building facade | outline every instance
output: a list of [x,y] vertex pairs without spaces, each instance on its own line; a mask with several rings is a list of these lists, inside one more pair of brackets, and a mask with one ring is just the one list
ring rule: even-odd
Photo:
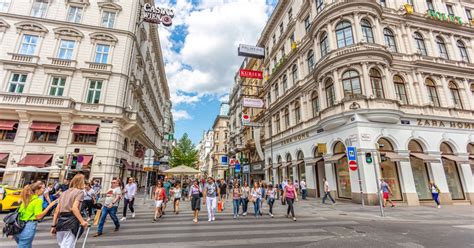
[[[430,180],[440,188],[442,204],[474,204],[473,162],[474,157],[474,27],[471,14],[474,10],[474,5],[469,1],[407,1],[398,0],[370,1],[356,1],[296,0],[279,2],[262,33],[257,45],[265,48],[263,91],[261,95],[266,101],[267,107],[261,121],[265,123],[265,135],[264,148],[267,180],[278,183],[287,178],[291,180],[306,179],[310,195],[320,197],[323,193],[323,177],[328,178],[331,192],[338,198],[358,202],[363,198],[366,203],[377,204],[377,178],[384,178],[393,190],[393,199],[408,205],[431,204]],[[346,154],[347,146],[356,146],[358,171],[349,170]],[[366,153],[373,155],[374,161],[367,159]]]
[[214,133],[211,129],[207,131],[203,132],[203,136],[200,142],[197,147],[197,148],[199,152],[199,156],[198,167],[201,173],[201,175],[205,177],[205,176],[210,175],[209,172],[209,168],[212,168],[212,160],[210,156],[211,151],[213,147],[214,137]]
[[[173,131],[169,91],[166,79],[157,26],[140,20],[141,6],[150,0],[141,1],[70,0],[66,1],[35,0],[29,1],[8,0],[0,2],[0,111],[0,153],[3,166],[8,169],[21,166],[48,167],[55,164],[62,169],[53,173],[6,173],[2,176],[4,183],[17,185],[31,180],[64,177],[66,164],[70,163],[73,156],[77,158],[78,165],[89,179],[99,179],[107,187],[113,177],[125,178],[131,176],[139,177],[139,184],[143,184],[143,158],[146,149],[153,149],[157,161],[169,152],[168,143],[164,139],[164,135]],[[72,170],[69,175],[76,173]]]
[[212,175],[214,178],[221,179],[226,179],[227,177],[226,173],[228,170],[228,158],[227,153],[228,153],[229,123],[229,118],[228,114],[229,104],[227,103],[221,103],[219,115],[217,115],[212,127],[213,136],[212,148],[209,154],[209,157],[211,161],[208,166],[208,175]]

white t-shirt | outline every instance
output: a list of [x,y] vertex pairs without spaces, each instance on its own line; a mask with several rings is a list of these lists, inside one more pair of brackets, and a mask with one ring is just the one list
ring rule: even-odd
[[134,183],[130,184],[126,184],[125,187],[126,195],[125,193],[125,198],[131,200],[129,199],[133,199],[135,196],[137,188],[137,185]]
[[84,201],[87,200],[92,200],[93,197],[95,197],[95,191],[93,189],[89,189],[89,190],[84,189],[83,192],[84,190]]
[[329,185],[328,181],[325,181],[324,184],[324,192],[329,192],[330,190],[329,189]]
[[[114,203],[113,202],[117,196],[121,196],[122,195],[122,191],[121,191],[120,187],[117,187],[113,189],[112,188],[108,189],[106,193],[105,204],[106,206],[112,203]],[[118,206],[118,205],[120,201],[121,200],[117,200],[113,206]]]
[[172,189],[173,191],[173,195],[175,199],[177,198],[181,198],[181,192],[182,194],[181,188],[174,188]]
[[303,181],[301,181],[300,184],[300,186],[302,190],[306,190],[306,183]]

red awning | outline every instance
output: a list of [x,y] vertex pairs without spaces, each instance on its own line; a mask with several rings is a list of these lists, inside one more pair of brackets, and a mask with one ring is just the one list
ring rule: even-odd
[[132,170],[133,170],[133,166],[126,160],[122,160],[122,164],[123,164],[125,169]]
[[0,153],[0,161],[6,160],[8,158],[9,154],[10,153]]
[[89,166],[90,162],[92,161],[93,157],[92,155],[83,155],[83,166]]
[[45,167],[48,162],[52,159],[53,155],[51,154],[27,154],[19,163],[18,161],[18,165],[23,166],[28,166]]
[[14,129],[14,126],[19,122],[15,120],[0,120],[0,130],[8,130],[10,131]]
[[59,128],[60,124],[61,123],[57,123],[39,122],[33,122],[30,127],[30,128],[32,131],[43,132],[57,132]]
[[97,134],[97,133],[99,126],[100,125],[86,124],[74,124],[71,130],[73,133],[86,134]]

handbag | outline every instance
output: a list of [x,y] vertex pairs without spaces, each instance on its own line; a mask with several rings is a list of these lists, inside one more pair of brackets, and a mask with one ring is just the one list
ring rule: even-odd
[[20,220],[20,215],[17,207],[17,210],[5,216],[3,220],[5,225],[4,226],[2,231],[3,231],[4,236],[14,236],[21,233],[23,230],[26,223]]

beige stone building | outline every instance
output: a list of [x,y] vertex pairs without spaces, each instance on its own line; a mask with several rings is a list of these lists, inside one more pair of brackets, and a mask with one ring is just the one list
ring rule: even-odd
[[[164,141],[165,134],[173,131],[170,96],[165,73],[157,26],[140,20],[141,5],[151,0],[138,1],[74,0],[62,1],[42,0],[0,0],[0,154],[1,166],[9,169],[21,166],[47,167],[57,165],[63,168],[58,174],[55,170],[49,176],[56,177],[64,175],[64,165],[74,153],[88,179],[98,178],[107,187],[113,177],[136,176],[143,185],[143,157],[146,149],[154,149],[156,161],[168,153],[170,142]],[[9,184],[21,184],[30,180],[48,177],[48,173],[18,173],[4,172],[3,182]]]
[[[264,143],[266,180],[280,184],[286,177],[290,180],[306,180],[310,195],[319,197],[323,195],[323,177],[327,178],[332,192],[338,199],[375,204],[377,200],[377,178],[384,177],[393,191],[393,199],[407,205],[433,204],[429,180],[439,187],[442,204],[474,204],[474,185],[472,165],[474,161],[474,27],[472,20],[474,5],[471,1],[433,1],[369,0],[359,1],[295,0],[279,2],[262,33],[257,45],[265,48],[266,54],[263,64],[265,77],[261,96],[266,99],[267,107],[260,121],[265,123],[265,139]],[[356,146],[358,170],[348,170],[347,146]],[[374,156],[371,163],[367,156]]]
[[219,115],[217,115],[212,127],[212,132],[214,136],[212,143],[212,147],[209,156],[210,160],[208,167],[208,175],[212,175],[214,178],[221,179],[226,179],[226,172],[228,169],[228,163],[224,163],[228,157],[227,154],[229,149],[228,145],[229,131],[229,121],[228,110],[229,108],[227,103],[222,103]]

